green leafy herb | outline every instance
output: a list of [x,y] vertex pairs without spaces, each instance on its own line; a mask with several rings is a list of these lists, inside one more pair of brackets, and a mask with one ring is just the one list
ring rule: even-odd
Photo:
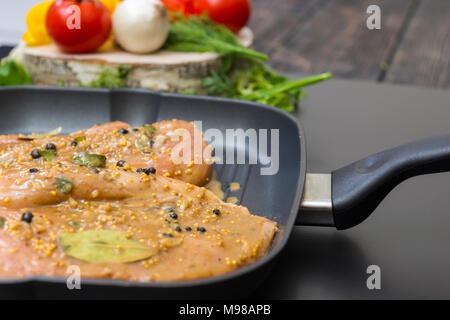
[[236,36],[224,26],[213,22],[205,16],[201,17],[194,16],[186,17],[178,15],[175,21],[171,23],[171,27],[168,38],[165,44],[165,48],[173,51],[194,52],[214,52],[221,55],[234,54],[246,57],[254,57],[265,60],[268,59],[267,55],[261,53],[244,47],[240,45]]
[[96,154],[80,153],[72,157],[72,163],[77,164],[81,166],[92,167],[99,167],[104,168],[106,163],[106,158],[105,156]]
[[96,263],[126,263],[139,261],[150,257],[158,253],[158,249],[144,245],[132,238],[128,238],[125,233],[119,231],[103,230],[93,230],[84,232],[62,235],[59,239],[60,244],[65,254],[81,260]]
[[218,95],[227,97],[252,101],[274,106],[289,112],[294,111],[298,101],[307,95],[301,88],[331,78],[331,73],[325,73],[307,78],[290,81],[285,77],[280,75],[263,62],[255,59],[236,59],[235,56],[230,55],[225,57],[219,71],[211,71],[211,75],[203,80],[202,86],[211,94]]
[[156,129],[153,125],[145,124],[143,125],[144,131],[144,133],[150,141],[152,140],[153,136],[156,131]]
[[151,142],[156,131],[156,129],[153,125],[145,124],[143,126],[144,131],[145,139],[137,139],[135,143],[136,146],[144,153],[151,153],[151,151],[152,147]]
[[74,140],[74,142],[79,143],[86,140],[86,137],[84,136],[78,136],[80,137],[76,137]]
[[56,180],[59,191],[65,194],[69,194],[70,193],[74,186],[74,185],[71,181],[67,180],[64,178],[56,178]]
[[59,127],[49,132],[38,134],[36,133],[28,135],[19,135],[19,137],[18,138],[22,140],[31,140],[40,139],[51,136],[55,136],[59,134],[61,132],[62,128],[63,127]]
[[0,228],[3,228],[5,223],[5,218],[4,217],[0,217]]
[[121,79],[125,79],[128,75],[131,70],[131,67],[128,65],[120,65],[118,69],[118,75]]
[[37,152],[46,160],[50,162],[53,162],[56,154],[54,150],[38,150]]
[[29,73],[25,66],[21,64],[14,60],[8,60],[0,64],[0,86],[7,86],[24,85],[33,84]]
[[115,70],[109,68],[103,69],[99,75],[98,79],[93,81],[87,85],[88,87],[99,88],[121,88],[126,86],[124,81],[128,75],[131,69],[130,65],[121,65]]

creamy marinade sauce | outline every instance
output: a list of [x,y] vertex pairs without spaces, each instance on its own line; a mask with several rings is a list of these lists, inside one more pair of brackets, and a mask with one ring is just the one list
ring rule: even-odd
[[[104,124],[66,136],[37,137],[33,140],[21,140],[16,136],[0,136],[0,277],[20,277],[32,275],[66,276],[67,267],[74,264],[80,267],[82,277],[108,278],[138,281],[175,281],[195,279],[223,274],[254,262],[266,253],[277,228],[275,222],[250,214],[247,208],[224,202],[203,186],[211,176],[211,163],[207,159],[201,164],[192,163],[176,165],[170,161],[170,151],[179,141],[173,137],[181,138],[180,129],[188,130],[192,135],[196,129],[192,123],[174,120],[153,124],[150,135],[147,126],[135,128],[120,122]],[[203,149],[210,147],[204,142]]]

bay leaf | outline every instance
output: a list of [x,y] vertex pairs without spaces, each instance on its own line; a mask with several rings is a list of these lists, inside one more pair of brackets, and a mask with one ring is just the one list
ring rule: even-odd
[[71,181],[67,180],[64,178],[56,178],[57,185],[59,190],[63,193],[65,194],[69,194],[74,186],[74,185]]
[[21,140],[30,140],[41,139],[45,137],[53,136],[57,135],[61,132],[62,128],[63,127],[59,127],[49,132],[38,134],[39,133],[35,133],[28,135],[19,135],[18,139],[19,138]]
[[4,217],[0,217],[0,229],[4,227],[5,222],[5,218]]
[[78,136],[80,137],[76,137],[74,140],[74,142],[79,143],[86,140],[86,137],[84,136]]
[[53,162],[55,157],[55,151],[53,150],[38,150],[38,153],[46,160],[50,162]]
[[97,167],[104,168],[106,164],[106,156],[95,154],[81,153],[74,156],[73,155],[72,162],[75,164],[77,164],[81,166],[92,167]]
[[65,234],[59,238],[59,242],[65,254],[75,258],[89,262],[98,263],[127,263],[134,262],[146,259],[158,253],[159,250],[145,245],[132,238],[128,238],[124,232],[109,230],[91,230],[78,233]]

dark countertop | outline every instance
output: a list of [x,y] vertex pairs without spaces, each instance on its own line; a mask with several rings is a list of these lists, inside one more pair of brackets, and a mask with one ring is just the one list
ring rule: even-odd
[[[311,74],[329,71],[340,77],[362,79],[383,82],[409,84],[440,88],[450,88],[450,74],[449,70],[450,56],[450,1],[446,0],[290,0],[275,1],[271,0],[252,0],[253,12],[250,25],[255,34],[255,48],[270,55],[270,62],[278,71],[289,72],[295,71]],[[369,30],[366,25],[366,21],[369,16],[366,9],[371,5],[379,6],[381,13],[381,30]]]
[[[364,223],[348,231],[311,227],[296,227],[287,246],[270,276],[254,296],[275,299],[342,299],[353,298],[378,299],[450,298],[450,173],[417,177],[409,180],[396,188]],[[450,130],[450,92],[437,90],[341,80],[332,80],[307,89],[309,97],[302,105],[298,116],[306,132],[307,145],[308,173],[329,172],[375,152],[417,139],[441,133]],[[381,268],[381,290],[368,290],[366,286],[366,268],[373,263]]]

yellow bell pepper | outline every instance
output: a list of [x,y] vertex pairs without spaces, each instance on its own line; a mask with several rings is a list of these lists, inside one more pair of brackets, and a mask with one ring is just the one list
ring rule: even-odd
[[106,7],[111,14],[111,16],[114,12],[116,7],[121,0],[100,0]]
[[[27,13],[26,22],[28,30],[24,34],[22,39],[25,41],[28,46],[38,46],[50,44],[51,40],[48,34],[46,27],[46,16],[48,11],[50,7],[54,1],[52,0],[50,1],[46,1],[39,3],[31,8]],[[112,16],[117,5],[121,0],[100,0],[106,7]]]
[[44,1],[32,7],[29,11],[26,18],[26,22],[28,29],[24,35],[23,40],[30,46],[36,46],[50,44],[51,40],[46,29],[46,16],[47,12],[53,1]]

